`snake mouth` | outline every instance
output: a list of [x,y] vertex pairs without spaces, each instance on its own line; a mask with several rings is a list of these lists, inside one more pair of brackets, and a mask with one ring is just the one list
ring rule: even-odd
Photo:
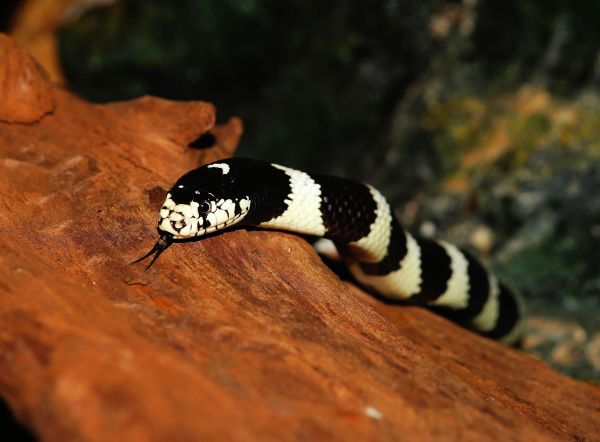
[[199,204],[193,201],[188,204],[175,204],[168,198],[160,212],[160,218],[158,222],[158,229],[172,235],[174,239],[186,239],[201,236],[225,229],[239,222],[245,217],[249,210],[250,206],[249,199],[231,200],[220,200],[216,202],[210,202],[210,209],[208,213],[200,214],[198,210]]

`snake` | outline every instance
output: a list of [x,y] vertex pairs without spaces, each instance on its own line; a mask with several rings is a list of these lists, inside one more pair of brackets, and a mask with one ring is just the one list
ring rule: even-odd
[[153,256],[146,269],[150,268],[163,251],[174,243],[202,237],[235,228],[254,227],[287,231],[307,236],[331,240],[353,278],[363,287],[383,300],[426,307],[481,335],[513,345],[521,337],[523,311],[522,300],[470,253],[448,242],[414,235],[402,227],[382,193],[372,186],[350,179],[320,174],[312,174],[276,164],[247,158],[232,157],[214,162],[192,170],[181,176],[167,193],[165,201],[159,213],[158,226],[159,239],[149,252],[134,262]]

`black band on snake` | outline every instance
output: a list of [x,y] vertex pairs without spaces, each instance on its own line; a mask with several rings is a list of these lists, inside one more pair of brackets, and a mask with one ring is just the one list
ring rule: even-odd
[[249,226],[290,231],[306,235],[331,239],[336,245],[350,271],[357,281],[387,299],[403,301],[450,312],[448,316],[484,335],[511,343],[519,337],[521,309],[519,300],[472,256],[452,244],[415,237],[401,227],[384,197],[373,187],[347,179],[307,173],[277,165],[248,159],[230,158],[195,169],[182,176],[169,192],[160,213],[158,228],[161,238],[150,252],[140,260],[155,254],[153,261],[174,241],[198,237],[232,227]]

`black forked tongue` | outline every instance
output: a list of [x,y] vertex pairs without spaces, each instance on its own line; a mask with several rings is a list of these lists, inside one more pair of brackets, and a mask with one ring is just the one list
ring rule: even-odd
[[166,235],[162,235],[149,252],[140,258],[132,262],[131,265],[142,261],[154,254],[154,255],[145,270],[146,271],[151,267],[158,258],[172,243],[171,237]]

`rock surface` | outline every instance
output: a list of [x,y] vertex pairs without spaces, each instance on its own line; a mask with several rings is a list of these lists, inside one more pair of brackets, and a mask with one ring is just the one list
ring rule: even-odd
[[[3,85],[38,85],[17,92],[26,94],[14,103],[16,91],[2,89],[0,139],[0,392],[19,420],[44,440],[399,440],[599,440],[600,436],[600,388],[564,377],[529,355],[474,335],[426,311],[383,305],[334,275],[302,239],[285,233],[241,230],[170,248],[148,273],[129,262],[146,252],[156,239],[156,213],[167,188],[181,174],[196,165],[232,154],[241,134],[241,123],[235,119],[216,129],[214,107],[202,102],[177,103],[149,97],[111,105],[92,105],[46,83],[40,71],[10,69],[2,80]],[[0,40],[3,66],[29,61],[21,49],[4,36]],[[38,103],[55,103],[50,109]]]

